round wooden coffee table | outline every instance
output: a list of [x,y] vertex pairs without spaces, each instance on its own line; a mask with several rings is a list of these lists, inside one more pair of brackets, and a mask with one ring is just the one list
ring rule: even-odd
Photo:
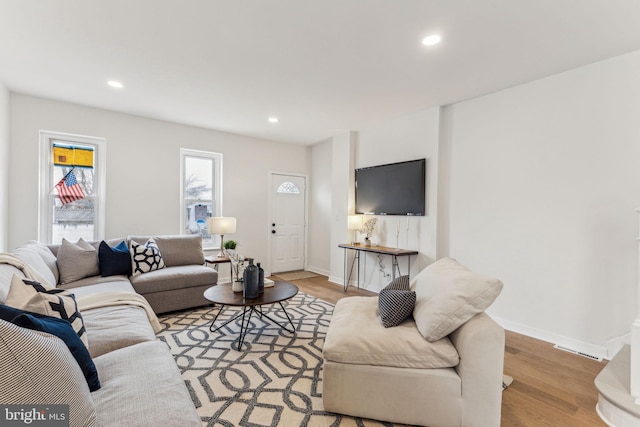
[[[216,285],[207,289],[204,293],[204,297],[211,302],[221,306],[218,312],[214,318],[210,327],[210,332],[215,332],[219,330],[223,327],[241,317],[242,317],[241,324],[240,335],[238,343],[238,352],[243,344],[250,322],[253,312],[261,318],[265,318],[289,333],[295,333],[295,327],[290,317],[281,303],[295,296],[299,290],[297,286],[291,283],[282,281],[276,281],[272,287],[265,288],[263,293],[256,298],[252,299],[245,299],[242,292],[233,292],[230,283]],[[291,326],[290,330],[287,326],[280,323],[263,312],[261,306],[278,303],[286,316]],[[241,312],[229,320],[214,328],[215,322],[226,306],[242,307]],[[245,323],[245,317],[247,317],[246,326]]]

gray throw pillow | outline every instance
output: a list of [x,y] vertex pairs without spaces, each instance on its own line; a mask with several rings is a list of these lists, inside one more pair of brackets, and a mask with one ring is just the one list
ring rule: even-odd
[[57,262],[60,275],[60,283],[65,284],[79,280],[88,277],[100,275],[99,265],[97,251],[95,247],[80,238],[76,244],[70,242],[63,238],[62,243],[57,254]]

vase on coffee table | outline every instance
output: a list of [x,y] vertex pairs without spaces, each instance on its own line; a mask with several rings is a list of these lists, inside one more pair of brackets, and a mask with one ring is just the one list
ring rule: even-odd
[[243,292],[244,288],[243,286],[243,282],[239,280],[233,280],[232,285],[232,291],[235,292]]

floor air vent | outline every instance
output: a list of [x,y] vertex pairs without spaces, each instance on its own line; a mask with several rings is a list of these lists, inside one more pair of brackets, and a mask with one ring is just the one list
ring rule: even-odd
[[593,360],[598,361],[604,360],[600,357],[592,355],[582,352],[558,345],[554,345],[554,348],[557,349],[561,350],[574,354]]

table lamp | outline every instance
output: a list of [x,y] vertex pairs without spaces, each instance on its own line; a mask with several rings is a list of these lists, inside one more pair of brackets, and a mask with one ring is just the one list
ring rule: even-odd
[[350,230],[354,230],[352,244],[357,244],[357,237],[356,235],[357,231],[361,230],[363,226],[362,217],[361,215],[349,215],[348,218],[348,229]]
[[223,246],[224,238],[224,234],[231,234],[236,232],[236,217],[208,217],[207,220],[207,225],[209,233],[214,234],[220,234],[221,238],[220,251],[217,257],[221,258],[225,257]]

